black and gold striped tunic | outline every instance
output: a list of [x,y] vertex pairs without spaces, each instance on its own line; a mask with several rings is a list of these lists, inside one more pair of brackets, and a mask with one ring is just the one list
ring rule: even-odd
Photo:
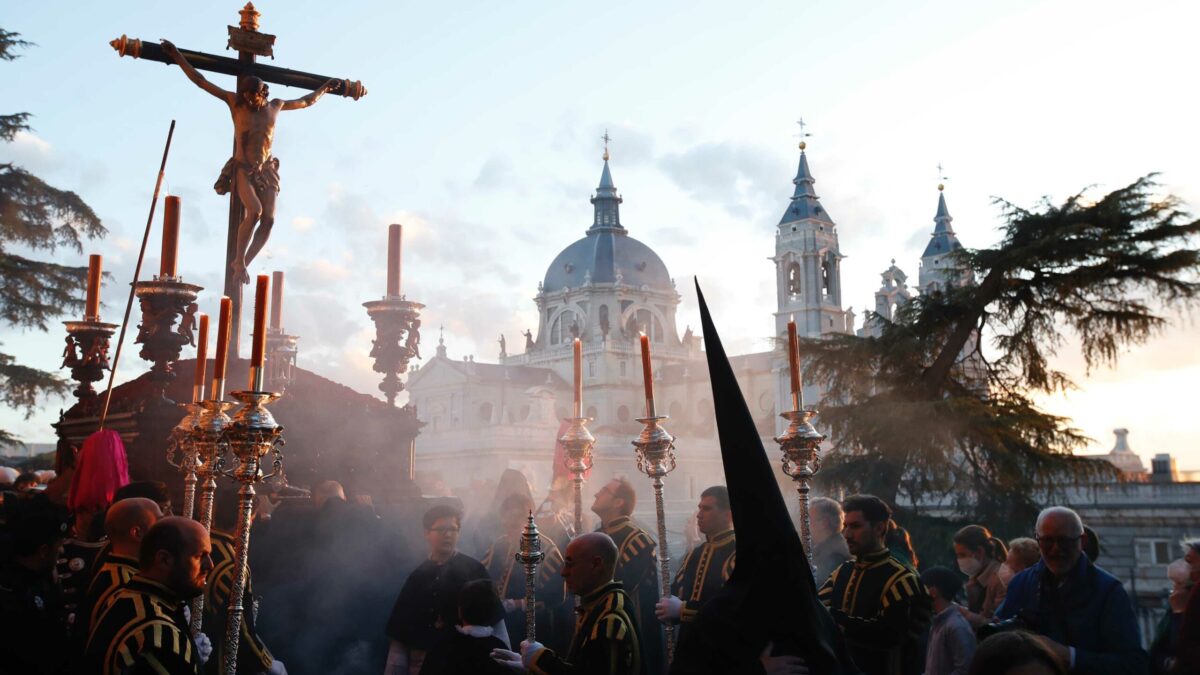
[[632,601],[624,591],[620,582],[613,581],[581,597],[575,631],[567,657],[563,659],[549,649],[538,652],[529,670],[536,675],[642,675],[646,672],[643,660],[637,620],[632,609]]
[[905,675],[919,672],[924,659],[918,659],[919,643],[928,627],[931,614],[931,600],[916,572],[885,549],[842,563],[831,575],[819,591],[819,597],[842,629],[855,664],[867,675]]
[[110,596],[106,606],[100,612],[86,648],[87,672],[99,675],[120,675],[127,672],[152,673],[163,675],[199,675],[201,666],[197,649],[189,633],[184,614],[184,601],[163,585],[136,574],[123,586]]
[[686,626],[694,620],[701,607],[721,590],[734,568],[736,557],[735,532],[731,529],[713,536],[704,543],[691,550],[684,558],[671,586],[671,594],[682,600],[681,616],[682,630],[686,630]]

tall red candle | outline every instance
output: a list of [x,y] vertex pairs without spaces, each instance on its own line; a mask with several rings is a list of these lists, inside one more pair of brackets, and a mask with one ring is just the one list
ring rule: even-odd
[[204,313],[199,313],[196,363],[193,387],[193,404],[203,400],[207,362],[207,349],[209,329],[209,316]]
[[99,315],[101,282],[102,270],[102,255],[92,253],[89,257],[89,262],[84,320],[99,320]]
[[652,371],[649,338],[644,332],[640,336],[640,344],[645,396],[646,400],[646,416],[651,417],[655,416],[655,410],[653,392]]
[[166,196],[164,204],[164,219],[160,271],[160,277],[177,277],[178,240],[181,200],[179,196]]
[[272,298],[270,310],[271,319],[270,326],[274,331],[282,332],[282,314],[283,286],[284,272],[275,270],[272,274]]
[[388,248],[387,291],[387,296],[396,297],[400,296],[401,282],[401,259],[402,237],[402,225],[398,224],[389,225]]
[[800,407],[800,402],[801,382],[800,377],[799,354],[797,331],[795,321],[790,320],[787,327],[788,335],[788,353],[790,376],[790,389],[792,397],[793,409],[798,411]]
[[213,381],[211,390],[212,400],[221,401],[224,395],[224,383],[226,372],[229,339],[231,330],[232,302],[229,297],[223,296],[220,301],[220,305],[217,330],[217,337]]
[[253,391],[261,391],[263,384],[263,369],[265,358],[266,328],[266,315],[269,301],[268,296],[270,281],[270,277],[266,275],[258,275],[256,285],[252,342],[252,349],[250,367],[249,389]]
[[578,418],[582,416],[582,357],[581,342],[579,338],[575,338],[573,343],[574,367],[574,417]]

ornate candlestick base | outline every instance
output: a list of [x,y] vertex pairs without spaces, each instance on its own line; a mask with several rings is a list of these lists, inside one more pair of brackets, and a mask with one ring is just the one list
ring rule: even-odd
[[[239,518],[235,537],[237,562],[230,592],[223,672],[229,675],[235,675],[240,632],[243,618],[243,603],[247,574],[250,529],[256,492],[254,485],[282,468],[282,458],[279,449],[283,427],[277,424],[265,406],[280,397],[277,393],[260,391],[234,391],[231,395],[243,404],[224,431],[224,437],[237,465],[225,473],[243,485],[239,491]],[[274,452],[274,471],[265,477],[261,469],[262,458]]]
[[266,341],[266,386],[271,390],[283,394],[294,380],[294,368],[298,351],[297,346],[298,336],[285,334],[279,329],[268,329]]
[[168,464],[180,471],[184,477],[183,509],[181,516],[193,519],[197,482],[196,470],[198,463],[196,449],[193,439],[193,430],[198,420],[201,409],[198,403],[179,404],[187,412],[179,423],[172,429],[167,457]]
[[521,536],[520,549],[514,556],[524,569],[526,577],[525,584],[525,598],[526,632],[527,640],[535,642],[536,624],[536,579],[538,566],[543,560],[545,555],[541,548],[540,536],[531,510]]
[[[191,431],[191,443],[195,451],[196,467],[195,471],[199,485],[199,496],[196,520],[202,524],[206,530],[211,530],[216,482],[216,476],[222,472],[225,451],[227,447],[224,434],[232,419],[225,412],[235,404],[230,402],[207,400],[199,403],[199,411]],[[204,595],[200,594],[192,602],[191,632],[195,635],[201,631],[204,606]]]
[[775,439],[783,453],[782,461],[783,471],[796,482],[799,498],[799,505],[801,525],[801,535],[810,569],[813,565],[812,540],[810,525],[809,500],[811,478],[820,468],[819,444],[826,438],[816,430],[810,421],[818,413],[815,409],[785,411],[779,415],[789,421],[788,427],[783,434]]
[[72,378],[80,384],[73,392],[80,403],[87,407],[94,405],[97,399],[92,383],[103,379],[105,370],[110,370],[108,355],[110,338],[118,327],[116,324],[104,323],[97,320],[64,321],[67,332],[66,346],[64,350],[62,367],[71,369]]
[[585,426],[592,420],[586,417],[572,417],[565,420],[570,425],[559,441],[564,449],[564,463],[571,476],[573,488],[574,528],[573,537],[579,534],[583,528],[582,519],[582,486],[585,473],[591,470],[593,464],[592,451],[595,439]]
[[419,358],[420,324],[419,314],[424,304],[407,300],[403,297],[390,296],[380,300],[370,301],[363,304],[376,326],[376,336],[370,355],[375,361],[373,369],[385,376],[378,388],[386,394],[389,405],[395,406],[395,398],[405,387],[399,378],[400,374],[407,372],[409,360]]
[[[668,548],[663,489],[664,485],[663,478],[676,467],[673,442],[676,439],[659,424],[666,416],[651,415],[636,420],[645,425],[638,438],[632,442],[636,449],[638,470],[650,477],[654,488],[658,533],[658,551],[662,598],[670,594],[670,557]],[[665,628],[668,661],[672,658],[675,641],[675,626],[666,623]]]
[[[150,373],[158,392],[160,403],[174,404],[165,398],[165,389],[175,378],[172,365],[179,357],[183,344],[194,344],[196,298],[203,287],[185,283],[175,277],[157,278],[153,280],[137,282],[134,293],[140,300],[142,319],[135,342],[143,346],[138,356],[154,363]],[[181,317],[180,325],[175,328],[175,320]]]

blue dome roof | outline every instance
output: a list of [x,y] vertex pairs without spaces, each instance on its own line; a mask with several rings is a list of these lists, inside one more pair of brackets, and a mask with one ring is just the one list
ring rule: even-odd
[[566,287],[579,288],[589,276],[592,283],[614,283],[619,269],[622,283],[636,287],[644,285],[659,290],[672,288],[669,273],[661,258],[648,246],[620,231],[612,229],[593,229],[583,238],[566,247],[552,262],[546,272],[543,287],[546,292],[553,292]]
[[591,201],[594,206],[594,220],[585,237],[567,246],[552,262],[545,275],[543,286],[544,292],[555,292],[565,287],[578,288],[588,280],[593,283],[615,283],[619,271],[622,284],[638,287],[644,285],[657,290],[668,290],[673,288],[666,266],[651,248],[628,235],[626,228],[620,223],[619,206],[622,202],[612,181],[606,152],[600,183]]

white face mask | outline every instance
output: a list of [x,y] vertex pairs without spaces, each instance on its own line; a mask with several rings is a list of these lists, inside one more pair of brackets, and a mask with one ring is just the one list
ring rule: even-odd
[[998,576],[1004,586],[1007,587],[1015,575],[1016,574],[1010,566],[1006,564],[1002,564],[998,571]]
[[961,572],[969,577],[973,577],[977,575],[982,568],[982,563],[977,559],[973,557],[961,557],[956,560]]
[[1169,580],[1177,584],[1187,584],[1190,579],[1191,568],[1187,561],[1181,558],[1170,563],[1167,568],[1167,575]]

